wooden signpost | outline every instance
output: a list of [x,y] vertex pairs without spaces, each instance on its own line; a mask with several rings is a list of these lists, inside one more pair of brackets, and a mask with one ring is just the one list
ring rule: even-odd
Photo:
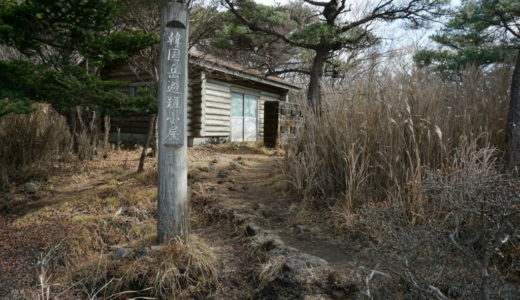
[[158,201],[158,243],[165,243],[177,238],[185,238],[187,234],[187,200],[187,119],[186,114],[187,110],[188,72],[187,68],[188,58],[188,10],[184,3],[168,2],[162,7],[161,16],[161,32],[160,75],[158,97],[159,123],[159,148],[158,156],[159,164]]

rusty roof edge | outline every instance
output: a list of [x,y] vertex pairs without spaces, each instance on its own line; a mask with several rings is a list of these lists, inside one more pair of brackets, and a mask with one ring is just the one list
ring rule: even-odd
[[[249,69],[242,66],[236,63],[216,58],[202,53],[194,50],[189,51],[190,58],[190,62],[194,63],[202,67],[208,68],[212,69],[216,71],[222,71],[215,68],[215,67],[219,67],[227,69],[247,75],[251,76],[257,79],[258,82],[284,88],[296,89],[300,90],[302,87],[275,76],[268,76],[260,72],[253,69]],[[238,75],[236,74],[230,73],[233,75]],[[264,81],[269,81],[267,83]]]

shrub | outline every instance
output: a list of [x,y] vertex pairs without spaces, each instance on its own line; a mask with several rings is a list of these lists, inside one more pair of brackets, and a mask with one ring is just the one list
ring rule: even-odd
[[35,112],[25,115],[16,115],[12,114],[0,117],[0,187],[6,187],[11,180],[17,181],[24,180],[46,173],[53,162],[57,159],[62,158],[69,153],[70,147],[69,148],[70,139],[69,130],[67,126],[66,119],[47,105],[39,104]]

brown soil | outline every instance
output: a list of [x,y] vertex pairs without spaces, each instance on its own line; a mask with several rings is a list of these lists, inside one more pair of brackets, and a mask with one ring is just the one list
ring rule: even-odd
[[240,154],[221,154],[223,157],[233,159],[224,170],[231,169],[230,175],[224,178],[219,178],[214,175],[205,180],[203,186],[215,186],[216,190],[212,192],[218,196],[218,205],[229,208],[235,208],[260,217],[264,220],[263,227],[272,231],[280,236],[285,244],[296,248],[306,253],[320,257],[328,261],[333,267],[340,268],[348,266],[353,261],[352,250],[320,232],[317,228],[319,224],[313,223],[303,217],[298,217],[295,199],[291,199],[283,189],[286,185],[279,166],[282,162],[282,157],[270,155],[251,153],[242,153]]
[[[320,232],[315,224],[306,218],[298,215],[298,210],[284,190],[286,186],[279,167],[283,157],[271,151],[236,145],[228,146],[204,146],[190,149],[190,185],[192,192],[192,232],[203,239],[211,247],[218,257],[221,266],[219,275],[221,284],[217,289],[209,294],[215,294],[226,299],[247,299],[252,295],[256,287],[251,279],[250,272],[251,264],[246,258],[242,232],[232,224],[224,220],[220,221],[208,220],[206,214],[210,207],[223,207],[236,209],[255,215],[261,220],[261,226],[278,234],[286,244],[308,253],[326,259],[336,270],[346,270],[353,263],[352,248],[340,243]],[[0,218],[0,298],[15,289],[33,288],[37,285],[35,273],[35,265],[40,255],[46,251],[61,237],[67,234],[68,223],[60,221],[59,216],[50,216],[44,220],[34,220],[34,224],[24,226],[14,225],[14,221],[29,213],[42,210],[49,206],[72,200],[80,194],[103,185],[111,181],[119,181],[133,173],[137,166],[138,151],[132,152],[114,152],[107,159],[91,162],[80,172],[63,174],[52,179],[54,187],[51,191],[40,191],[38,197],[26,195],[16,189],[10,194],[20,204],[12,206],[9,215]],[[149,158],[147,162],[148,168],[153,167],[156,159]],[[142,187],[153,191],[154,186]]]

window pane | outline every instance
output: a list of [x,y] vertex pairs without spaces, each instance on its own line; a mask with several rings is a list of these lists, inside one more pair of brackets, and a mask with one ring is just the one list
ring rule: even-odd
[[251,117],[256,118],[257,112],[257,101],[256,97],[247,95],[245,96],[244,107],[244,117]]
[[232,103],[231,112],[232,116],[243,117],[243,110],[244,112],[243,103],[243,95],[241,94],[233,93],[232,96]]

